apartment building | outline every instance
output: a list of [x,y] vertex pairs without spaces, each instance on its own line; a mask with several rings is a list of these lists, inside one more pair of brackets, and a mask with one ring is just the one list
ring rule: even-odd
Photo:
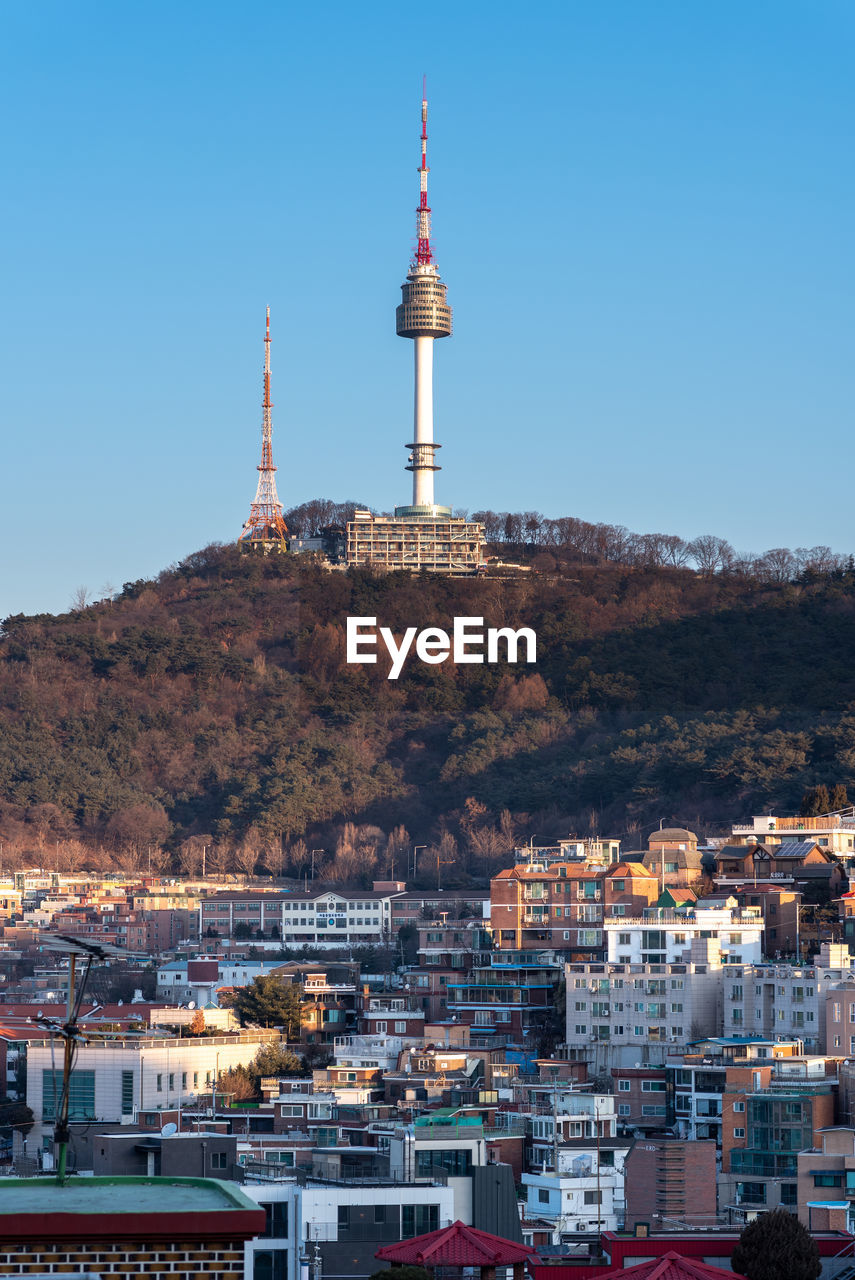
[[717,942],[713,939],[697,940],[689,950],[692,959],[671,963],[566,964],[565,968],[566,1044],[571,1051],[589,1053],[603,1069],[662,1062],[698,1036],[715,1034],[720,1025],[722,978]]
[[733,1126],[733,1145],[722,1151],[722,1167],[719,1179],[719,1208],[735,1223],[745,1222],[760,1213],[780,1207],[795,1210],[798,1204],[798,1153],[821,1145],[819,1131],[834,1124],[835,1114],[834,1090],[831,1081],[773,1080],[764,1088],[762,1067],[751,1067],[741,1098],[728,1099],[733,1110],[741,1103],[745,1109],[733,1117],[743,1122]]
[[570,836],[551,846],[537,846],[529,845],[514,849],[514,864],[519,865],[541,864],[548,866],[554,863],[562,863],[574,861],[599,866],[608,867],[621,860],[620,840],[612,838]]
[[449,1015],[483,1034],[501,1033],[518,1044],[529,1044],[534,1048],[546,1017],[552,1012],[555,989],[560,978],[561,968],[553,951],[503,950],[492,954],[489,966],[478,967],[448,983],[447,1009]]
[[564,952],[570,957],[581,959],[597,959],[603,956],[603,888],[604,870],[574,863],[520,865],[501,871],[491,881],[491,922],[494,945],[503,950],[541,950],[547,947]]
[[555,1142],[553,1117],[544,1114],[528,1120],[531,1133],[531,1172],[522,1174],[521,1184],[525,1194],[526,1218],[546,1220],[552,1224],[552,1243],[558,1244],[581,1233],[615,1230],[623,1221],[625,1205],[625,1160],[633,1140],[618,1136],[613,1096],[609,1095],[561,1094],[555,1100],[559,1141]]
[[702,856],[698,850],[698,837],[693,831],[681,828],[665,828],[652,832],[648,840],[648,849],[643,858],[643,865],[659,878],[661,888],[683,889],[696,884],[702,877]]
[[[798,1037],[809,1052],[855,1053],[855,994],[850,1005],[845,993],[847,983],[855,984],[855,974],[847,945],[823,943],[817,963],[809,966],[782,964],[743,965],[725,964],[724,969],[725,998],[723,1031],[726,1036],[745,1035],[769,1039]],[[836,998],[828,994],[833,986],[842,989]]]
[[703,901],[684,911],[655,907],[647,909],[642,917],[605,920],[604,928],[606,939],[606,957],[610,963],[678,963],[684,961],[696,940],[718,940],[722,959],[735,963],[759,963],[762,955],[762,919],[758,913],[740,913],[734,900],[729,899],[724,907],[705,907]]
[[453,1191],[439,1180],[429,1178],[402,1184],[389,1177],[368,1178],[355,1185],[345,1179],[307,1179],[304,1185],[293,1180],[276,1180],[270,1173],[264,1181],[245,1183],[241,1188],[245,1195],[267,1210],[266,1228],[245,1246],[244,1275],[269,1280],[303,1280],[311,1264],[320,1276],[368,1275],[378,1265],[373,1257],[378,1247],[449,1225],[453,1220]]

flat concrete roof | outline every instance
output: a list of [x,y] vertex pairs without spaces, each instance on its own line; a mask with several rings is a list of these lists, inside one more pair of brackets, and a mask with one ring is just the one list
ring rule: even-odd
[[257,1208],[256,1203],[248,1199],[237,1185],[213,1179],[171,1178],[138,1178],[70,1177],[62,1186],[53,1178],[4,1179],[0,1201],[0,1224],[8,1217],[24,1214],[45,1213],[116,1215],[150,1213],[222,1212]]
[[264,1230],[264,1211],[235,1184],[213,1179],[120,1177],[112,1178],[71,1177],[62,1185],[55,1178],[5,1179],[0,1203],[0,1243],[37,1240],[64,1243],[87,1243],[107,1239],[115,1241],[162,1241],[189,1240],[201,1242],[248,1240]]

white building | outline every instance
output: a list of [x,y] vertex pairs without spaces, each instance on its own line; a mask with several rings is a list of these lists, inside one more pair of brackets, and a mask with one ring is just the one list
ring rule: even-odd
[[[139,1111],[158,1111],[178,1107],[202,1093],[211,1091],[220,1074],[235,1066],[250,1063],[264,1044],[279,1040],[278,1034],[260,1031],[198,1039],[152,1036],[90,1042],[79,1046],[71,1078],[69,1119],[72,1124],[94,1121],[134,1124]],[[27,1103],[33,1111],[37,1141],[46,1151],[51,1148],[58,1099],[62,1085],[62,1045],[47,1040],[30,1042],[27,1055]]]
[[733,898],[725,907],[704,908],[702,899],[693,909],[684,912],[663,908],[649,908],[642,918],[623,917],[604,920],[608,961],[620,963],[664,964],[679,963],[690,959],[692,943],[717,938],[723,959],[733,963],[755,964],[762,960],[762,942],[763,920],[758,908],[741,914]]
[[[337,1255],[348,1255],[348,1266],[358,1274],[370,1274],[374,1252],[381,1243],[389,1243],[450,1225],[454,1219],[452,1189],[429,1182],[405,1184],[379,1179],[360,1185],[313,1182],[310,1176],[303,1187],[292,1181],[255,1185],[247,1182],[241,1187],[245,1194],[267,1209],[268,1224],[265,1234],[245,1244],[245,1280],[263,1275],[272,1280],[302,1280],[300,1258],[320,1261],[324,1275],[346,1270],[344,1266],[335,1266]],[[354,1265],[353,1254],[358,1253],[361,1264]]]
[[482,1124],[462,1123],[450,1118],[445,1122],[398,1125],[393,1130],[389,1146],[390,1176],[405,1182],[432,1178],[439,1171],[453,1194],[453,1221],[472,1222],[472,1169],[487,1165],[486,1143]]
[[195,959],[169,962],[159,967],[157,973],[157,998],[171,1001],[177,1004],[193,1002],[196,1007],[217,1003],[217,994],[220,987],[237,987],[250,985],[256,977],[267,975],[282,966],[282,960],[268,961],[235,961],[200,957]]
[[393,898],[402,894],[385,891],[278,891],[264,892],[231,890],[207,897],[199,905],[200,937],[275,939],[290,945],[340,946],[344,944],[364,945],[377,944],[391,936],[391,904]]

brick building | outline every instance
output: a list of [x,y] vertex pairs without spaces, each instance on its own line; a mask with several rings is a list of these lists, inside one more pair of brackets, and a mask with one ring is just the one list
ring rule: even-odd
[[70,1271],[98,1274],[109,1271],[140,1275],[168,1274],[176,1280],[194,1280],[203,1272],[209,1280],[243,1280],[245,1243],[265,1230],[265,1213],[234,1184],[208,1179],[91,1178],[73,1179],[61,1186],[55,1179],[10,1179],[5,1179],[0,1204],[0,1248],[6,1273]]
[[625,1229],[631,1231],[639,1221],[648,1223],[653,1230],[664,1228],[676,1222],[690,1226],[707,1227],[716,1225],[716,1143],[711,1140],[690,1142],[671,1138],[649,1136],[637,1141],[627,1155],[625,1166],[625,1194],[626,1198]]

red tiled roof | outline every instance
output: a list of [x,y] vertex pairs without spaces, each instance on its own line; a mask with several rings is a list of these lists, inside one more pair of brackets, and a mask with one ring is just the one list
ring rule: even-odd
[[707,1264],[698,1260],[686,1258],[674,1251],[669,1251],[660,1257],[626,1268],[619,1268],[605,1273],[599,1280],[647,1280],[743,1280],[735,1272]]
[[465,1225],[459,1219],[450,1226],[379,1249],[374,1256],[378,1259],[401,1265],[420,1265],[431,1268],[438,1266],[459,1266],[486,1267],[505,1266],[525,1261],[537,1251],[531,1248]]

